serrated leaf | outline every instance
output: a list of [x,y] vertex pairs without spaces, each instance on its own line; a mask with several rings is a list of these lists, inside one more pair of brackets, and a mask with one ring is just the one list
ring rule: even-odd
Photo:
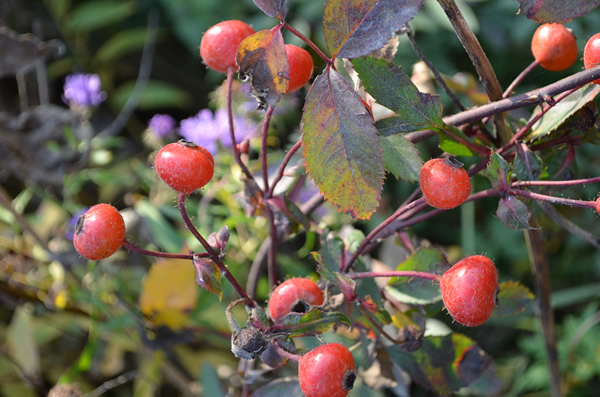
[[292,312],[281,318],[279,324],[271,328],[271,331],[275,333],[281,333],[291,337],[314,334],[319,334],[325,332],[332,326],[337,323],[344,323],[351,328],[351,322],[343,313],[335,312],[324,312],[319,309],[314,308],[306,313],[296,313]]
[[[428,304],[441,301],[441,291],[438,283],[418,278],[395,277],[388,280],[388,291],[392,292],[393,296],[402,302],[410,304]],[[398,271],[419,271],[440,274],[448,268],[443,254],[440,250],[433,248],[422,248],[411,255],[395,269]]]
[[386,350],[389,354],[392,361],[408,372],[413,380],[425,388],[440,394],[449,394],[476,381],[493,363],[491,358],[471,339],[461,334],[454,333],[446,336],[433,336],[424,338],[423,344],[419,350],[411,353],[406,353],[398,346],[389,346]]
[[381,123],[395,123],[397,129],[401,125],[407,125],[397,132],[415,131],[440,127],[444,127],[440,97],[436,95],[421,93],[399,66],[383,59],[377,59],[373,57],[363,57],[352,61],[353,65],[358,74],[366,91],[376,99],[378,103],[397,113],[399,120],[393,120]]
[[423,0],[329,0],[325,6],[324,21],[324,32],[327,47],[333,58],[337,57],[344,58],[358,58],[381,48],[391,39],[394,34],[415,16],[423,4]]
[[572,0],[568,1],[560,0],[518,0],[521,12],[529,19],[542,23],[564,23],[587,14],[600,5],[600,0]]
[[487,175],[490,181],[493,188],[502,191],[506,191],[507,188],[510,181],[512,171],[509,163],[500,155],[495,152],[493,152],[490,158],[487,168]]
[[499,305],[495,307],[492,313],[492,317],[505,317],[517,315],[525,310],[525,308],[535,297],[528,288],[515,281],[508,281],[500,284],[500,290],[498,294],[498,299]]
[[103,1],[101,2],[89,2],[81,4],[75,8],[67,19],[66,29],[71,32],[76,33],[89,32],[107,26],[111,26],[133,14],[135,11],[135,3],[132,1],[125,2],[121,1]]
[[539,180],[540,176],[542,173],[544,165],[543,160],[524,143],[516,143],[517,154],[513,166],[517,179],[523,181],[532,181]]
[[[568,118],[595,98],[600,92],[600,85],[594,84],[588,84],[567,97],[548,110],[539,121],[535,123],[530,132],[525,139],[527,141],[538,139],[549,134],[554,131],[564,123]],[[533,116],[538,112],[533,112]]]
[[513,196],[500,199],[498,208],[496,214],[503,224],[508,228],[514,230],[533,229],[529,224],[529,210],[525,204],[517,198]]
[[256,98],[261,108],[275,105],[288,88],[289,78],[289,69],[288,60],[281,31],[281,24],[271,29],[259,31],[243,40],[240,44],[236,56],[236,62],[239,67],[239,75],[242,80],[251,78],[251,95]]
[[222,298],[221,277],[221,273],[217,265],[213,261],[194,256],[193,262],[196,273],[196,284],[211,293],[218,295],[220,302]]
[[287,0],[254,0],[254,2],[263,12],[269,16],[274,18],[278,18],[284,20],[288,10],[287,5]]
[[419,175],[423,162],[419,152],[415,145],[411,141],[400,135],[395,135],[391,136],[381,136],[380,140],[383,150],[383,155],[385,163],[385,167],[387,171],[392,173],[397,179],[401,178],[407,181],[415,182],[419,180]]
[[384,177],[384,161],[377,131],[371,118],[351,84],[329,66],[313,83],[306,99],[301,125],[303,134],[302,143],[304,148],[303,152],[307,170],[324,197],[341,211],[349,213],[358,219],[368,219],[378,206]]
[[462,143],[457,141],[449,134],[445,131],[451,131],[455,135],[459,137],[465,141],[472,141],[471,138],[467,137],[463,132],[456,128],[452,126],[447,126],[443,129],[433,128],[440,137],[440,141],[439,146],[442,150],[450,154],[458,156],[473,156],[476,154],[469,147]]

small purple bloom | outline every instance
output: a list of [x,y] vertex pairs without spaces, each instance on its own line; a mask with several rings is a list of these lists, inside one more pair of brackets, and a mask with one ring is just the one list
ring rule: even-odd
[[96,107],[104,101],[106,97],[106,92],[101,91],[101,84],[99,76],[96,74],[72,74],[65,77],[63,100],[66,103],[70,106],[91,107]]
[[[215,127],[219,132],[219,137],[221,144],[225,147],[230,148],[232,145],[230,134],[229,124],[227,112],[225,109],[218,109],[215,113],[214,121]],[[256,130],[256,126],[250,119],[240,116],[234,115],[233,120],[236,144],[240,143],[253,135]]]
[[148,124],[148,128],[158,137],[163,138],[175,129],[176,123],[174,119],[170,115],[162,114],[157,114],[152,117]]

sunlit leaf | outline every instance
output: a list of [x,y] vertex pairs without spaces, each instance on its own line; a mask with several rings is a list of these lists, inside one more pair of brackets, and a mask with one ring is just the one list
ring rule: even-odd
[[400,135],[393,135],[391,136],[384,136],[380,137],[385,163],[386,170],[390,172],[397,178],[401,178],[407,181],[415,182],[419,180],[419,174],[423,161],[418,150],[414,144],[404,137]]
[[329,0],[325,6],[324,23],[324,31],[326,44],[332,57],[349,58],[357,58],[368,54],[383,47],[399,29],[412,19],[423,5],[423,0],[368,0],[364,1],[352,0]]
[[405,353],[399,346],[391,346],[386,349],[393,361],[410,374],[412,379],[425,388],[441,394],[449,394],[469,385],[477,380],[492,364],[491,358],[472,340],[464,335],[454,333],[450,335],[426,337],[420,349],[411,353]]
[[600,5],[600,0],[571,0],[567,1],[561,0],[518,0],[521,12],[529,19],[542,23],[564,23],[587,14]]
[[591,101],[600,93],[600,85],[594,84],[590,84],[581,88],[558,103],[547,111],[538,122],[534,124],[531,131],[526,138],[527,141],[535,140],[549,134],[554,131],[564,123],[568,117],[572,115]]
[[254,0],[254,3],[266,14],[271,17],[275,18],[279,18],[284,20],[288,10],[287,7],[287,0]]
[[221,278],[221,273],[217,265],[211,260],[195,257],[193,260],[194,267],[196,272],[196,281],[199,286],[211,293],[218,295],[220,302],[222,297]]
[[368,219],[378,206],[384,175],[384,163],[378,135],[371,118],[351,84],[336,71],[328,67],[323,74],[316,78],[307,96],[302,121],[304,156],[308,172],[326,199],[341,210],[361,219]]
[[496,214],[503,224],[508,228],[514,230],[532,229],[532,228],[529,224],[529,211],[526,205],[519,199],[513,196],[509,196],[500,199],[498,208]]
[[332,326],[337,323],[343,323],[351,327],[351,322],[344,314],[337,312],[324,312],[315,308],[306,313],[298,313],[292,312],[281,318],[279,324],[271,328],[271,331],[275,333],[281,333],[291,337],[312,334],[319,334],[325,332]]
[[196,283],[196,276],[192,262],[185,260],[168,259],[156,262],[151,268],[143,283],[140,299],[140,309],[156,325],[164,325],[176,330],[182,327],[188,320],[189,314],[195,306],[199,289]]
[[[453,137],[455,136],[463,140],[463,142],[472,141],[472,139],[466,136],[463,132],[456,128],[452,126],[446,126],[443,130],[441,129],[433,128],[440,137],[439,147],[444,151],[450,154],[458,156],[474,156],[475,152],[465,144],[458,141]],[[449,135],[450,131],[453,135]]]
[[261,108],[275,105],[288,88],[289,78],[289,69],[287,56],[281,31],[281,24],[269,30],[262,30],[248,37],[239,45],[236,57],[236,62],[239,67],[239,74],[242,81],[250,77],[252,86],[251,93],[257,100]]
[[492,313],[492,317],[504,317],[513,316],[523,312],[528,304],[533,301],[534,296],[528,288],[515,281],[508,281],[500,284],[500,290],[498,294],[498,299],[499,305],[495,307]]

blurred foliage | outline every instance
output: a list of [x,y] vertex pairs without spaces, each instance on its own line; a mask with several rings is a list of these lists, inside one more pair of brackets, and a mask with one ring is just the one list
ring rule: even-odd
[[[163,143],[177,139],[174,134],[163,141],[147,134],[146,121],[156,113],[168,113],[181,120],[207,107],[217,108],[223,102],[222,75],[204,69],[197,51],[203,32],[222,19],[241,19],[258,29],[271,28],[275,22],[258,11],[251,0],[146,0],[134,1],[76,0],[1,1],[0,22],[18,33],[34,32],[44,40],[58,38],[66,43],[66,55],[48,60],[47,66],[50,103],[61,104],[62,81],[67,74],[78,71],[99,74],[109,99],[88,120],[101,132],[123,108],[135,85],[146,40],[148,11],[156,10],[160,17],[150,80],[131,118],[114,136],[98,134],[90,141],[91,151],[87,167],[62,175],[63,186],[47,186],[0,172],[0,183],[16,213],[0,205],[0,394],[6,396],[40,396],[58,381],[76,384],[86,394],[117,380],[104,394],[114,396],[226,395],[225,385],[242,385],[237,361],[230,351],[230,329],[218,297],[197,288],[191,266],[175,280],[164,264],[122,249],[106,261],[88,263],[76,254],[68,237],[72,229],[68,220],[83,207],[106,201],[118,207],[126,220],[129,238],[144,248],[176,252],[202,249],[182,225],[173,192],[160,182],[151,167],[153,152]],[[596,395],[600,382],[600,336],[599,319],[600,251],[570,234],[546,218],[540,217],[550,263],[561,367],[570,396]],[[495,216],[496,200],[482,200],[416,225],[410,233],[445,249],[450,263],[465,254],[484,253],[498,264],[501,281],[514,280],[533,289],[529,260],[522,233],[506,229]],[[214,182],[189,200],[188,212],[204,236],[227,225],[231,231],[225,262],[244,286],[251,266],[269,232],[265,218],[246,216],[241,194],[240,170],[227,150],[219,153]],[[530,304],[518,317],[492,318],[484,327],[459,329],[495,359],[504,385],[502,396],[542,393],[548,390],[547,358],[535,314]],[[518,2],[481,0],[458,2],[490,59],[502,86],[507,86],[532,60],[528,42],[537,24],[517,14]],[[435,1],[427,0],[424,8],[411,23],[419,47],[444,75],[457,81],[473,80],[474,69]],[[279,248],[278,257],[284,275],[305,276],[316,270],[311,253],[319,243],[315,232],[297,232]],[[290,1],[290,22],[323,49],[322,1]],[[287,111],[275,117],[269,137],[270,146],[286,150],[297,137],[302,99],[291,97]],[[370,230],[411,194],[414,184],[387,178],[377,214],[355,228]],[[600,159],[595,146],[585,144],[577,148],[576,174],[585,177],[599,173]],[[555,81],[581,69],[580,63],[561,73],[552,73],[537,68],[518,89],[520,93]],[[19,113],[19,95],[15,78],[3,77],[0,84],[0,107],[13,114]],[[567,24],[576,34],[579,47],[598,29],[599,9]],[[579,208],[559,208],[562,214],[585,229],[598,233],[597,216]],[[406,261],[406,250],[393,242],[382,246],[376,254],[392,269]],[[334,230],[354,220],[326,205],[319,218],[320,226]],[[408,72],[418,59],[403,36],[395,60]],[[597,185],[571,188],[564,195],[592,199],[597,196]],[[270,293],[266,278],[257,280],[256,300],[264,303]],[[423,159],[440,154],[434,142],[417,144]],[[444,312],[432,320],[446,330],[457,328]],[[301,169],[281,182],[287,186],[304,185]],[[359,384],[350,396],[384,395]],[[237,297],[226,281],[223,285],[223,302],[230,302]],[[476,191],[488,187],[490,181],[477,175],[472,181]],[[445,94],[441,95],[445,113],[456,110]],[[279,378],[296,375],[286,366],[276,372]],[[313,338],[303,338],[299,347],[309,347],[319,343]],[[30,103],[39,104],[35,88],[28,90]],[[258,142],[251,141],[250,157],[256,159]],[[72,139],[74,147],[83,154],[85,143]],[[284,156],[283,150],[270,159],[274,165]],[[172,294],[186,290],[184,303]],[[329,341],[344,339],[338,334],[324,336]],[[412,395],[428,395],[413,385]],[[285,40],[297,44],[298,40],[286,33]],[[34,87],[36,79],[28,75],[27,83]],[[516,110],[511,116],[517,119],[525,115]],[[304,165],[299,155],[291,164]],[[464,394],[479,394],[475,387]],[[473,96],[460,97],[469,104]],[[317,71],[323,65],[315,58]]]

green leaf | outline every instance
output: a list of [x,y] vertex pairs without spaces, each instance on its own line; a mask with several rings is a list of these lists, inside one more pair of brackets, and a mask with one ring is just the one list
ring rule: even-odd
[[[431,281],[418,278],[413,279],[405,277],[394,277],[389,280],[387,289],[392,293],[395,298],[402,302],[410,304],[430,304],[440,301],[442,297],[439,284]],[[422,248],[410,256],[395,269],[398,271],[417,271],[441,274],[448,268],[444,255],[439,249],[433,248]]]
[[499,305],[492,311],[492,317],[507,317],[516,315],[524,311],[526,306],[534,299],[534,296],[528,288],[515,281],[508,281],[500,284],[500,290],[498,294],[498,299]]
[[167,221],[156,206],[152,205],[148,200],[137,200],[134,206],[135,211],[144,218],[147,223],[148,229],[160,248],[168,252],[179,252],[183,245],[183,239],[179,237],[176,230],[173,227],[170,222]]
[[433,128],[440,137],[439,147],[444,151],[450,154],[457,156],[474,156],[475,154],[471,149],[463,143],[459,142],[451,135],[447,132],[450,131],[454,135],[461,138],[464,141],[472,141],[472,139],[468,137],[461,131],[455,127],[451,126],[447,126],[443,128]]
[[104,1],[100,2],[89,2],[81,4],[75,8],[67,20],[66,29],[73,33],[78,33],[89,32],[107,26],[112,26],[118,22],[132,15],[136,11],[135,2],[131,1]]
[[[440,96],[421,93],[399,66],[385,60],[372,57],[366,57],[353,60],[353,66],[358,73],[365,90],[370,94],[382,105],[397,113],[399,120],[384,121],[389,128],[390,123],[394,123],[395,127],[401,129],[397,132],[405,132],[422,130],[440,127],[444,127]],[[407,127],[398,127],[406,124]]]
[[351,328],[351,322],[343,313],[335,312],[324,312],[318,309],[314,308],[306,313],[296,313],[292,312],[281,318],[278,325],[271,328],[272,332],[277,333],[281,333],[291,337],[323,333],[328,330],[331,326],[337,323],[343,323]]
[[304,397],[304,394],[301,389],[298,377],[288,377],[286,378],[282,378],[276,379],[257,389],[252,395],[252,397],[279,397],[283,396],[288,397]]
[[492,187],[501,191],[507,191],[512,172],[510,164],[500,155],[495,152],[491,156],[487,168],[487,175],[490,180]]
[[225,395],[221,387],[218,374],[215,368],[209,363],[205,361],[202,367],[201,378],[201,382],[203,390],[204,395],[218,397],[224,397]]
[[[170,84],[159,81],[151,80],[147,84],[144,92],[142,95],[138,108],[148,110],[160,108],[179,108],[187,106],[191,101],[190,95],[182,89]],[[119,109],[123,107],[131,95],[135,85],[135,81],[128,81],[119,86],[117,90],[110,96],[110,104]]]
[[381,136],[380,140],[383,150],[383,154],[386,170],[392,173],[397,179],[401,178],[407,181],[415,182],[419,180],[419,173],[423,163],[419,151],[413,143],[401,135],[393,135],[391,136]]
[[529,210],[525,204],[517,198],[513,196],[500,199],[498,208],[496,214],[503,224],[508,228],[514,230],[533,229],[529,224]]
[[18,365],[23,374],[34,378],[40,376],[40,358],[38,348],[35,342],[34,336],[33,317],[29,306],[18,306],[14,312],[10,324],[6,330],[6,347],[8,352]]
[[130,52],[137,50],[142,49],[145,43],[147,30],[146,28],[140,28],[136,29],[130,29],[121,31],[113,36],[100,47],[96,53],[97,59],[103,62],[107,62],[112,61]]
[[318,76],[313,83],[306,99],[302,120],[303,144],[304,148],[303,152],[307,170],[326,199],[341,210],[361,219],[368,219],[378,206],[383,183],[384,165],[382,150],[376,129],[371,118],[351,84],[332,68],[327,67],[322,75]]
[[[534,124],[530,133],[525,139],[527,141],[538,139],[549,134],[554,131],[564,123],[568,118],[595,98],[600,92],[600,85],[594,84],[588,84],[567,97],[548,110],[538,122]],[[532,114],[535,115],[537,111]]]
[[473,383],[493,364],[491,358],[471,339],[463,335],[454,333],[450,335],[426,337],[421,348],[413,353],[406,353],[398,346],[389,346],[386,350],[389,354],[392,361],[408,372],[413,380],[425,388],[440,394],[449,394]]
[[358,58],[381,48],[392,38],[395,33],[414,17],[422,6],[424,0],[330,0],[326,2],[324,17],[324,33],[327,46],[333,57],[348,58]]
[[600,0],[572,0],[568,1],[560,0],[517,0],[520,4],[520,10],[527,18],[540,23],[564,23],[587,14],[600,5]]

